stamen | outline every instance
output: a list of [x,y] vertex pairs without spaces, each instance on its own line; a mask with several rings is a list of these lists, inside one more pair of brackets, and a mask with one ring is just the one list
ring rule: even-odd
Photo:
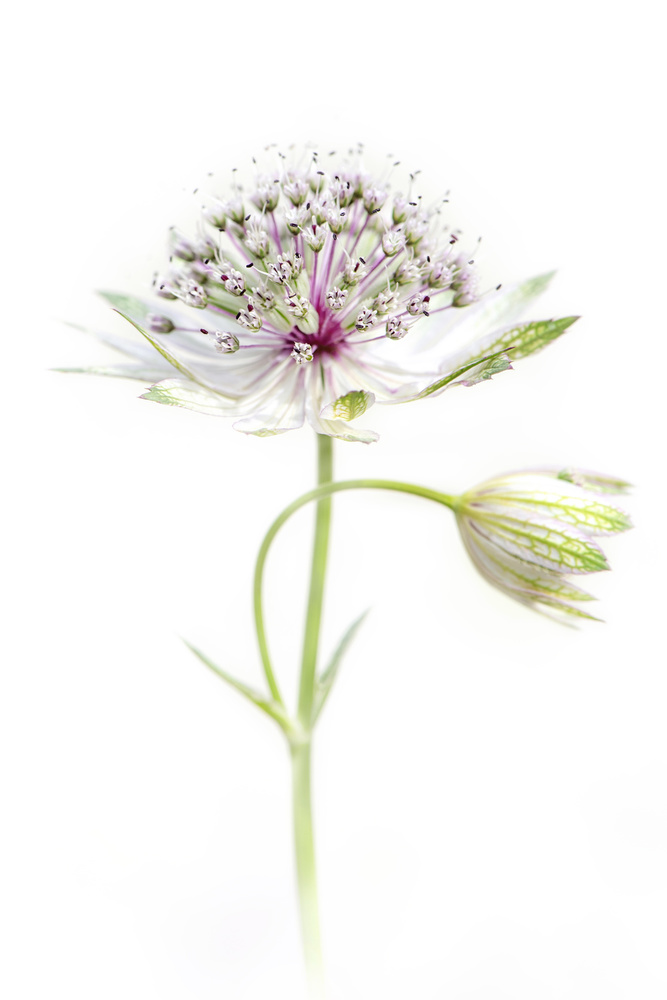
[[295,342],[290,357],[294,359],[297,365],[313,362],[313,354],[316,349],[317,348],[307,343],[299,342]]

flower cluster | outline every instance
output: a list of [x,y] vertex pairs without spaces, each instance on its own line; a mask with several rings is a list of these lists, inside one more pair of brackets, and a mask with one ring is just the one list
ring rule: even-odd
[[489,582],[520,602],[541,610],[547,610],[561,618],[565,616],[594,617],[572,603],[594,600],[592,596],[570,582],[566,577],[609,569],[605,555],[594,538],[627,530],[631,525],[628,515],[616,505],[600,499],[600,494],[624,493],[629,484],[611,477],[571,470],[540,470],[535,472],[508,475],[485,483],[469,491],[457,500],[456,515],[464,544],[476,567]]
[[[565,330],[576,317],[516,324],[521,309],[547,286],[549,275],[480,296],[473,258],[462,250],[459,234],[446,225],[441,204],[427,207],[415,189],[415,177],[410,175],[406,193],[391,193],[389,178],[373,179],[357,157],[339,162],[313,154],[306,166],[291,165],[281,158],[246,191],[236,182],[228,199],[213,199],[204,209],[198,234],[190,238],[174,228],[170,233],[170,268],[154,280],[154,304],[112,293],[102,294],[141,331],[161,358],[122,341],[103,338],[141,363],[107,371],[155,382],[143,398],[236,419],[235,429],[263,436],[297,428],[307,420],[316,431],[348,440],[373,441],[378,435],[349,425],[374,403],[400,403],[438,393],[455,384],[473,385],[511,367],[511,362],[542,347]],[[455,352],[450,344],[455,326],[464,341]]]

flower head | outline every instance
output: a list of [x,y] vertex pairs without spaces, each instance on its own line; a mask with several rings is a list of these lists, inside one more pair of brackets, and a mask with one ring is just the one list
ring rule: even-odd
[[539,470],[534,472],[511,474],[482,484],[457,499],[456,514],[463,541],[477,569],[489,582],[520,602],[562,618],[566,616],[594,618],[572,603],[590,601],[593,597],[566,579],[570,575],[588,574],[609,568],[605,555],[594,538],[623,531],[631,527],[628,515],[617,506],[599,498],[599,494],[624,493],[628,484],[612,477],[572,470]]
[[216,198],[204,207],[199,233],[192,237],[170,230],[170,268],[153,282],[158,302],[146,303],[116,293],[102,293],[152,345],[156,353],[128,342],[102,338],[141,362],[106,371],[154,382],[142,398],[234,418],[236,429],[263,436],[300,427],[306,419],[317,432],[351,440],[370,442],[378,435],[348,425],[374,403],[396,404],[440,393],[452,385],[473,385],[511,367],[511,361],[537,350],[561,334],[577,318],[516,323],[521,308],[544,289],[551,275],[542,276],[509,289],[480,296],[474,260],[461,250],[459,235],[448,227],[440,205],[427,207],[415,190],[415,177],[410,177],[407,193],[392,193],[387,178],[373,178],[361,167],[360,156],[339,160],[314,154],[306,167],[290,166],[281,158],[246,189],[235,183],[228,198]]

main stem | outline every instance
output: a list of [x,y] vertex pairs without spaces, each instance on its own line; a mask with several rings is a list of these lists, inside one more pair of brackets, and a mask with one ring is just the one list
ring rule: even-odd
[[[298,707],[298,718],[304,729],[309,730],[311,726],[312,710],[326,569],[328,552],[332,500],[330,495],[317,501],[309,594],[302,657]],[[325,486],[333,481],[333,439],[326,435],[318,435],[318,487]]]
[[[297,876],[304,953],[311,996],[320,1000],[324,995],[324,981],[319,918],[311,796],[311,759],[313,703],[331,519],[331,495],[317,501],[309,594],[303,647],[298,704],[298,720],[307,739],[292,746],[293,810]],[[318,487],[331,484],[333,477],[333,438],[318,434]]]

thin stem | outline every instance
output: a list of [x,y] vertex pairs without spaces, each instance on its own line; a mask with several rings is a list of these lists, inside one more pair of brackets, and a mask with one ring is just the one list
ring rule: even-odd
[[282,704],[271,668],[264,627],[262,601],[263,576],[266,559],[273,540],[283,524],[298,510],[309,502],[317,501],[310,585],[299,691],[298,718],[298,736],[290,739],[293,785],[293,815],[296,865],[303,946],[311,1000],[324,1000],[324,977],[318,905],[311,793],[311,762],[315,683],[331,517],[331,497],[334,493],[354,489],[381,489],[412,494],[455,508],[456,498],[427,488],[405,483],[378,479],[352,480],[335,483],[331,481],[333,468],[332,439],[321,434],[318,438],[318,487],[301,496],[286,508],[271,525],[261,544],[255,570],[254,589],[256,629],[265,672],[275,699]]
[[[299,687],[298,720],[307,738],[302,745],[292,745],[294,836],[303,946],[309,987],[313,998],[324,997],[324,981],[319,919],[311,797],[311,746],[313,711],[313,703],[331,519],[331,497],[328,493],[317,502],[309,591]],[[318,485],[325,488],[331,484],[333,472],[333,438],[318,434]]]
[[293,815],[298,890],[303,946],[310,997],[314,1000],[321,1000],[324,996],[324,980],[317,889],[311,798],[311,745],[309,740],[301,745],[292,747]]
[[270,526],[261,544],[256,563],[254,581],[254,606],[256,627],[262,662],[274,697],[282,704],[271,669],[264,624],[262,596],[263,590],[263,578],[266,560],[272,543],[279,530],[288,519],[302,507],[309,503],[339,492],[357,489],[377,489],[401,492],[418,496],[440,503],[452,509],[456,506],[456,497],[413,484],[388,480],[374,479],[358,479],[325,484],[303,494],[282,511]]
[[[298,718],[304,729],[309,730],[311,726],[313,697],[317,659],[328,550],[331,515],[331,494],[324,494],[317,504],[310,583],[303,648],[298,707]],[[319,488],[330,486],[333,476],[333,439],[326,435],[318,435],[318,484]]]
[[[284,703],[274,675],[269,652],[265,629],[262,598],[262,574],[257,572],[259,556],[254,578],[253,591],[254,615],[256,632],[262,666],[269,688],[274,699],[284,709]],[[260,550],[261,557],[264,547],[264,541]],[[265,558],[265,553],[261,564],[263,569]]]

